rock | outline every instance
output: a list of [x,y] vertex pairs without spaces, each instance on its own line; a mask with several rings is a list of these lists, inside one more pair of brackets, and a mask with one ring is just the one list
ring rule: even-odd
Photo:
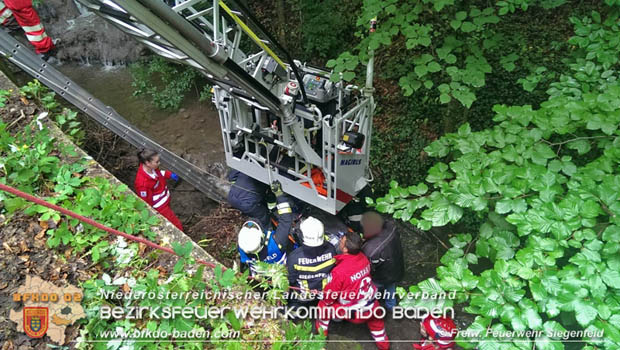
[[179,113],[185,113],[186,112],[186,108],[181,108],[180,110],[179,108]]
[[190,118],[190,114],[189,113],[185,113],[185,114],[181,116],[185,119],[189,119]]

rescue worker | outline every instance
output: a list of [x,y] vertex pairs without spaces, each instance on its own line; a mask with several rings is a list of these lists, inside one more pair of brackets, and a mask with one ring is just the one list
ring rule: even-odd
[[9,26],[11,21],[11,16],[14,16],[18,23],[24,31],[27,38],[34,47],[36,52],[43,60],[47,61],[55,52],[55,46],[51,38],[48,37],[37,13],[34,9],[32,4],[32,0],[0,0],[0,21],[3,26]]
[[335,265],[335,259],[336,251],[333,245],[323,239],[325,231],[323,223],[314,217],[309,217],[302,221],[300,225],[301,237],[299,237],[302,245],[289,254],[287,262],[289,285],[300,288],[300,291],[294,290],[291,291],[291,297],[288,302],[289,307],[304,306],[312,306],[316,304],[317,300],[316,291],[322,291],[326,283],[330,272]]
[[180,180],[176,174],[169,171],[159,170],[160,160],[160,156],[155,150],[143,149],[136,154],[140,163],[134,184],[136,191],[141,199],[142,199],[154,208],[180,230],[184,231],[180,221],[169,206],[170,202],[170,194],[166,182],[167,179]]
[[242,268],[249,267],[252,275],[256,275],[257,271],[254,262],[258,260],[269,263],[286,264],[286,252],[290,250],[290,242],[288,236],[292,226],[294,215],[287,197],[282,191],[280,183],[276,181],[271,187],[277,199],[277,214],[278,224],[276,229],[266,229],[255,221],[249,221],[245,223],[239,232],[238,237],[238,248],[240,255],[240,260]]
[[420,350],[434,350],[438,349],[447,350],[452,350],[455,346],[454,338],[455,338],[458,331],[453,320],[448,317],[444,317],[436,318],[429,315],[420,324],[420,333],[424,340],[419,343],[413,344],[413,349]]
[[[341,216],[329,214],[322,210],[310,207],[307,211],[307,216],[311,216],[319,221],[323,224],[324,230],[324,237],[325,241],[329,242],[336,250],[336,254],[340,254],[339,250],[339,244],[340,240],[345,233],[352,230],[341,220]],[[298,229],[295,231],[300,232],[300,230]],[[301,233],[298,235],[301,236]]]
[[232,184],[228,196],[228,203],[234,208],[239,210],[245,215],[255,220],[262,227],[268,227],[269,223],[269,211],[265,200],[269,186],[237,170],[232,169],[228,175],[228,179]]
[[404,263],[402,247],[399,234],[393,221],[385,221],[381,215],[376,212],[370,211],[363,214],[362,219],[363,234],[365,241],[362,248],[363,252],[367,256],[371,263],[371,274],[373,281],[378,288],[383,297],[386,308],[390,311],[396,304],[396,282],[400,281],[404,275]]
[[348,232],[340,240],[340,249],[343,253],[335,257],[336,265],[331,272],[331,279],[324,288],[321,299],[318,304],[318,311],[319,317],[316,322],[316,328],[327,336],[330,319],[343,319],[356,324],[366,323],[376,344],[379,349],[389,349],[389,340],[386,333],[383,319],[376,316],[381,314],[381,309],[378,302],[375,298],[376,288],[371,279],[370,273],[371,269],[370,263],[366,257],[361,251],[362,240],[358,233]]

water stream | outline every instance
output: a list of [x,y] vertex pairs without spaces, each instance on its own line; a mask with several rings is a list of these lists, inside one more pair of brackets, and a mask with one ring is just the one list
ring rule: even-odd
[[167,111],[158,109],[145,97],[133,97],[132,78],[128,68],[121,67],[105,68],[98,66],[63,65],[57,68],[64,74],[106,104],[112,107],[121,115],[135,126],[150,136],[163,146],[180,155],[188,155],[195,164],[204,169],[211,163],[218,162],[223,162],[224,158],[218,115],[210,101],[198,101],[197,96],[188,96],[183,102],[182,108],[176,112]]

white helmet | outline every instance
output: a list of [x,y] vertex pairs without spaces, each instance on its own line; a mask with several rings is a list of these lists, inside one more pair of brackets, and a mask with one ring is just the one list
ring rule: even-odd
[[256,254],[260,252],[263,247],[265,235],[262,229],[256,222],[252,221],[247,221],[243,226],[239,232],[238,237],[238,245],[241,250],[248,254]]
[[323,223],[319,220],[313,217],[309,217],[304,220],[300,223],[300,228],[302,235],[302,243],[307,246],[313,247],[317,247],[324,243],[324,227]]

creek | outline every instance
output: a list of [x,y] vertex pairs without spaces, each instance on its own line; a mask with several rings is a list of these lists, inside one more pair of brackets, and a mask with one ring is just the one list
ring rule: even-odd
[[70,64],[59,66],[60,71],[103,102],[112,107],[121,115],[135,126],[150,136],[165,147],[179,154],[201,159],[191,159],[194,163],[205,170],[210,163],[223,162],[224,155],[217,111],[213,108],[210,101],[199,101],[195,95],[191,95],[183,101],[182,107],[178,112],[157,109],[147,98],[133,96],[132,77],[128,68],[122,67],[81,66]]

